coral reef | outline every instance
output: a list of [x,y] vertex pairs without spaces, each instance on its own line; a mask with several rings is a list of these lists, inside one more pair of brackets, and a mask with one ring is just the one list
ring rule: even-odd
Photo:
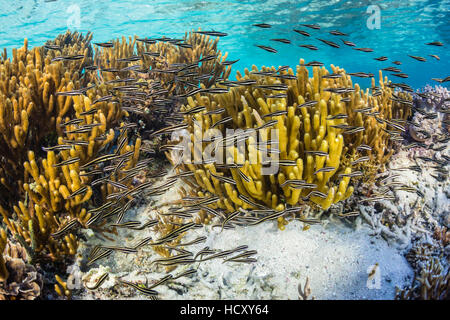
[[142,79],[139,96],[126,91],[120,97],[124,110],[130,111],[130,119],[134,122],[139,123],[142,138],[147,138],[147,134],[158,129],[171,122],[178,122],[183,119],[172,114],[185,99],[185,95],[202,84],[209,87],[219,79],[227,79],[231,71],[231,67],[221,64],[227,59],[227,54],[223,54],[217,49],[218,39],[213,40],[208,36],[192,32],[185,34],[184,38],[180,39],[163,38],[159,39],[141,39],[136,36],[132,37],[113,40],[111,47],[96,47],[94,58],[96,65],[101,71],[101,81],[112,83],[121,79]]
[[[19,200],[22,191],[23,175],[24,171],[22,165],[26,158],[27,151],[41,152],[41,146],[55,141],[55,131],[60,131],[58,125],[63,117],[69,114],[72,104],[72,97],[57,96],[56,92],[78,89],[88,84],[90,80],[82,74],[81,66],[93,60],[89,55],[91,50],[89,46],[92,35],[82,35],[68,32],[49,42],[46,46],[56,46],[59,50],[50,50],[45,47],[35,47],[29,50],[27,38],[25,39],[23,48],[12,50],[12,60],[6,56],[6,50],[0,61],[0,152],[2,156],[0,160],[0,193],[2,197],[0,204],[10,210],[10,200]],[[56,51],[73,56],[83,56],[82,61],[54,61]]]
[[3,229],[0,229],[0,300],[34,300],[40,296],[43,284],[42,276],[33,265],[29,264],[26,250],[19,244],[13,244],[11,241],[7,240],[6,233]]
[[[237,72],[237,81],[222,81],[215,87],[216,91],[206,89],[188,98],[188,104],[182,107],[190,138],[188,149],[193,154],[194,162],[178,164],[180,172],[192,171],[193,177],[186,176],[182,179],[194,189],[194,196],[205,197],[218,196],[212,207],[235,213],[239,208],[248,209],[268,208],[280,211],[295,205],[310,202],[325,210],[333,204],[346,199],[352,194],[354,187],[350,182],[362,178],[366,181],[373,181],[376,172],[380,170],[394,152],[394,145],[401,137],[406,119],[410,114],[411,97],[409,93],[395,92],[390,82],[380,74],[379,86],[372,80],[372,92],[361,90],[358,84],[353,86],[351,78],[342,68],[331,66],[332,74],[323,67],[313,66],[313,78],[309,77],[308,65],[301,59],[295,76],[292,69],[282,68],[263,68],[259,71],[254,65],[251,71],[245,70],[245,77]],[[262,169],[268,159],[267,153],[279,154],[279,173],[262,175]],[[215,146],[215,153],[212,157],[227,164],[221,166],[213,163],[200,163],[202,153],[211,154]],[[259,133],[259,145],[256,140],[256,136],[246,135],[250,128]],[[172,163],[176,163],[173,152],[167,154]],[[273,136],[270,129],[278,129],[279,137]],[[218,129],[213,133],[209,132],[213,137],[207,135],[211,128]],[[225,133],[230,129],[235,130],[231,136]],[[232,142],[222,149],[225,140]],[[237,139],[237,148],[232,139]],[[215,138],[215,143],[207,144]]]

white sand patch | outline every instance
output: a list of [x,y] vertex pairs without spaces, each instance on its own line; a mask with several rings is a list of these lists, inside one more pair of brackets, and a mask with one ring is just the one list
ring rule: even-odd
[[[257,250],[256,258],[257,262],[249,264],[229,262],[224,263],[222,258],[179,267],[170,273],[176,275],[191,268],[197,269],[197,273],[189,278],[184,277],[156,288],[161,299],[298,299],[297,286],[309,278],[313,296],[317,299],[393,299],[395,295],[395,286],[402,287],[410,283],[413,273],[401,251],[391,246],[379,236],[373,236],[373,232],[367,225],[354,229],[334,222],[323,225],[313,225],[309,230],[303,231],[303,223],[293,220],[284,231],[278,230],[276,222],[267,222],[256,226],[240,227],[220,232],[220,227],[212,230],[211,226],[189,231],[182,241],[187,242],[201,236],[207,236],[207,241],[184,248],[195,254],[206,246],[214,249],[229,250],[241,245],[248,245],[248,250]],[[164,268],[151,265],[152,260],[162,258],[147,246],[139,250],[138,254],[113,253],[108,259],[101,260],[88,272],[84,276],[84,281],[91,287],[105,270],[110,270],[110,278],[96,291],[83,291],[73,297],[80,299],[124,299],[147,298],[134,290],[119,284],[117,280],[120,276],[124,280],[150,284],[166,275]],[[159,236],[150,229],[142,231],[120,231],[114,244],[129,246],[150,235],[155,239]],[[127,218],[142,221],[152,218],[156,212],[153,204],[130,212]],[[379,263],[379,288],[368,288],[368,268]],[[158,198],[156,204],[179,198],[174,187]],[[79,250],[84,256],[88,253],[85,246]],[[90,249],[94,242],[103,243],[91,238]]]

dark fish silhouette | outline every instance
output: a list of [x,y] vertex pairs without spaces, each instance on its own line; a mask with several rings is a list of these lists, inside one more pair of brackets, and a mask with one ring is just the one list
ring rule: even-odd
[[271,25],[270,24],[262,23],[260,24],[254,24],[252,25],[260,28],[271,28]]
[[292,42],[288,39],[281,38],[277,38],[275,39],[270,39],[271,41],[275,41],[287,44],[289,44]]
[[300,34],[304,36],[310,37],[310,34],[307,32],[302,30],[294,29],[293,31]]
[[422,57],[418,56],[408,55],[410,57],[414,59],[422,62],[426,62],[426,59]]
[[312,45],[300,45],[298,46],[302,47],[312,50],[318,50],[318,48],[316,46]]
[[326,40],[318,38],[317,39],[326,44],[332,47],[336,48],[340,48],[341,47],[337,44],[331,41]]
[[443,43],[438,41],[434,41],[436,42],[425,43],[428,45],[441,46],[443,46]]
[[262,49],[272,53],[277,53],[277,50],[268,46],[260,45],[254,45]]
[[369,48],[353,48],[356,50],[364,52],[373,52],[373,49]]
[[356,45],[356,44],[350,41],[342,40],[343,43],[348,46],[355,47]]
[[329,32],[330,34],[338,36],[348,36],[348,34],[343,33],[337,30],[333,30]]
[[302,26],[317,30],[321,29],[319,28],[321,27],[317,24],[301,24]]
[[94,43],[95,45],[106,48],[110,48],[114,46],[112,42],[105,42],[103,43]]
[[204,35],[212,36],[223,37],[228,35],[227,33],[214,31],[197,31],[193,33],[198,33]]

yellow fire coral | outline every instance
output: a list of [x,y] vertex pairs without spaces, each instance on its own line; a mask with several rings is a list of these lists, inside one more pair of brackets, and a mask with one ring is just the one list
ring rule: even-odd
[[[168,72],[159,72],[158,70],[170,70],[172,65],[191,64],[196,62],[200,59],[213,55],[217,58],[202,62],[199,66],[197,75],[204,74],[212,74],[211,78],[200,79],[199,81],[208,87],[214,83],[214,79],[220,78],[227,79],[231,71],[231,66],[227,66],[220,64],[227,59],[227,54],[223,54],[217,48],[219,37],[213,41],[210,37],[191,32],[185,34],[184,38],[175,40],[167,37],[167,41],[153,41],[149,39],[140,39],[136,36],[128,38],[124,37],[112,41],[114,47],[101,48],[97,49],[95,53],[94,59],[97,65],[103,69],[116,71],[101,73],[105,81],[115,80],[117,75],[124,79],[131,74],[137,74],[136,70],[130,69],[126,70],[125,68],[137,65],[141,67],[137,71],[144,71],[153,70],[146,77],[162,83],[165,89],[172,93],[181,94],[185,92],[185,87],[174,82],[173,76]],[[180,73],[179,80],[191,80],[194,76],[184,76]],[[125,60],[133,56],[142,58],[134,62]],[[187,45],[189,47],[181,47],[179,44]],[[186,68],[186,73],[190,70]],[[176,92],[172,91],[177,88]]]
[[[68,33],[48,43],[48,45],[58,46],[59,50],[51,50],[44,47],[36,47],[30,50],[26,38],[23,47],[12,51],[12,60],[8,58],[5,53],[0,61],[0,151],[2,155],[0,162],[0,191],[3,200],[1,204],[8,207],[8,203],[4,201],[7,194],[16,200],[22,185],[23,169],[22,164],[26,159],[26,152],[30,150],[35,152],[39,151],[46,139],[51,139],[51,134],[58,130],[57,121],[66,115],[73,103],[71,97],[56,96],[56,92],[78,89],[89,83],[90,79],[82,75],[80,67],[85,63],[90,63],[92,58],[88,57],[91,34],[84,37],[78,33]],[[83,62],[75,61],[70,62],[62,61],[53,61],[56,52],[68,55],[84,55]]]
[[[114,124],[118,126],[118,121],[124,114],[120,108],[103,102],[93,106],[89,97],[77,96],[73,98],[76,119],[82,119],[80,126],[92,126],[88,132],[78,132],[79,127],[69,125],[65,126],[65,135],[58,138],[58,146],[65,147],[57,153],[53,150],[49,150],[46,157],[39,161],[34,152],[28,151],[28,161],[24,162],[25,174],[23,187],[27,194],[27,204],[21,201],[13,208],[18,219],[10,220],[11,215],[2,212],[4,220],[13,234],[18,234],[28,243],[32,246],[33,252],[39,254],[44,253],[53,260],[58,259],[66,255],[74,255],[78,244],[77,240],[70,227],[66,232],[59,234],[59,231],[76,222],[77,226],[87,226],[87,222],[92,216],[89,210],[94,202],[90,201],[94,192],[94,187],[90,185],[93,179],[88,174],[89,167],[84,167],[105,152],[105,148],[115,139]],[[136,165],[139,156],[140,138],[130,145],[127,138],[116,152],[116,158],[122,157],[124,170],[131,169]],[[99,186],[97,201],[106,201],[106,197],[110,194],[118,191],[116,187],[107,183],[106,178]],[[111,175],[107,181],[118,182],[125,174],[120,172],[116,175]],[[131,181],[125,181],[125,185],[129,185]]]
[[[178,166],[180,171],[191,171],[194,175],[190,177],[186,175],[183,179],[194,188],[194,193],[199,196],[215,195],[219,198],[212,206],[233,213],[240,208],[247,209],[271,208],[280,211],[285,209],[287,204],[292,206],[310,201],[325,210],[333,204],[346,199],[353,193],[352,181],[362,176],[373,177],[374,167],[381,167],[393,153],[392,145],[402,129],[402,125],[409,114],[410,97],[405,94],[395,95],[380,71],[380,81],[377,88],[373,80],[373,93],[361,90],[358,84],[353,86],[351,78],[343,69],[333,66],[331,75],[327,68],[314,66],[312,79],[302,58],[295,76],[292,69],[283,68],[279,70],[272,68],[245,70],[245,76],[237,73],[237,81],[225,81],[217,85],[218,93],[230,87],[224,94],[208,94],[208,89],[188,98],[188,104],[180,109],[185,112],[199,108],[191,115],[184,115],[190,137],[188,150],[193,156],[193,163],[183,163]],[[214,156],[226,164],[221,166],[213,162],[199,163],[194,160],[202,160],[202,154],[209,153],[219,145]],[[279,165],[279,170],[275,173],[264,175],[261,170],[270,163]],[[258,132],[255,136],[238,133],[238,129]],[[218,141],[229,142],[231,137],[233,142],[223,150]],[[227,136],[226,129],[235,129],[235,136]],[[210,133],[212,128],[219,130],[218,137]],[[279,156],[268,160],[263,156],[269,154]],[[278,129],[277,137],[271,129]],[[239,141],[245,141],[245,146],[239,145]],[[171,161],[175,162],[173,156],[168,154]],[[211,138],[216,138],[215,142],[210,144]],[[233,138],[238,142],[235,146]]]

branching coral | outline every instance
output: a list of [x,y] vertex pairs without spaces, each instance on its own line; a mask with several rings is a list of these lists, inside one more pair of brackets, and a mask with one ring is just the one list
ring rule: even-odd
[[[180,163],[181,171],[192,171],[194,177],[184,177],[185,181],[194,188],[195,195],[202,197],[215,194],[219,198],[212,206],[232,213],[240,208],[251,209],[271,208],[281,212],[287,206],[310,201],[325,210],[333,204],[348,198],[354,192],[350,182],[362,175],[367,179],[373,178],[375,172],[387,161],[394,151],[393,144],[403,129],[402,125],[410,112],[409,104],[411,97],[405,93],[395,94],[381,74],[378,88],[373,78],[373,94],[360,89],[358,84],[353,86],[351,78],[343,69],[332,66],[332,75],[323,67],[314,67],[312,79],[302,59],[295,75],[292,69],[263,68],[260,72],[255,66],[251,72],[245,69],[245,77],[237,72],[237,81],[220,82],[215,89],[225,91],[227,86],[232,88],[224,94],[209,94],[207,88],[188,99],[188,104],[182,108],[185,113],[201,106],[206,108],[184,117],[190,137],[187,150],[193,155],[194,163]],[[277,173],[262,175],[262,169],[267,163],[278,164],[280,169]],[[199,163],[203,154],[211,154],[214,161],[207,163]],[[267,157],[269,153],[279,155],[279,159]],[[234,129],[234,136],[227,135],[226,130]],[[214,162],[220,161],[227,164],[220,166]],[[278,129],[277,137],[270,129]],[[214,143],[208,144],[213,138],[217,139]],[[256,135],[246,134],[255,131]],[[174,162],[173,155],[168,157]],[[223,143],[232,140],[231,144]]]
[[[77,33],[68,33],[48,43],[59,48],[51,50],[44,47],[36,47],[30,50],[26,38],[23,47],[12,51],[13,56],[11,61],[5,53],[0,61],[0,151],[2,156],[0,160],[0,191],[2,195],[2,204],[8,208],[8,199],[17,200],[21,189],[23,174],[22,164],[25,160],[27,151],[40,152],[41,146],[55,141],[55,132],[58,128],[58,121],[70,112],[73,98],[64,96],[57,96],[56,92],[78,89],[86,85],[90,80],[82,75],[80,66],[91,61],[89,42],[92,36],[88,34],[85,38]],[[83,61],[53,61],[56,53],[68,55],[83,55]]]
[[[130,170],[136,165],[139,155],[140,138],[130,144],[126,135],[127,129],[122,129],[124,139],[121,148],[110,154],[104,151],[111,151],[108,147],[115,139],[114,129],[110,127],[115,121],[117,113],[113,107],[107,109],[108,115],[103,114],[101,106],[95,107],[96,113],[82,116],[81,114],[93,109],[89,97],[74,97],[74,107],[77,119],[83,119],[82,125],[95,125],[88,133],[69,133],[65,136],[58,138],[59,146],[64,145],[69,146],[69,150],[62,150],[57,153],[48,150],[47,157],[39,162],[34,153],[30,151],[28,155],[29,160],[24,163],[25,171],[25,179],[24,188],[27,193],[28,199],[27,203],[19,202],[18,206],[14,206],[14,210],[18,219],[12,221],[6,214],[3,218],[13,234],[18,234],[33,246],[33,250],[37,253],[45,252],[52,261],[66,255],[74,255],[77,247],[77,241],[75,236],[72,232],[81,226],[87,227],[96,203],[106,202],[108,195],[119,191],[115,184],[127,175],[123,171]],[[120,170],[101,170],[99,164],[104,165],[106,161],[113,163],[121,162]],[[131,179],[122,181],[124,186],[131,186]],[[124,205],[122,201],[116,201],[112,207]],[[97,184],[92,184],[94,175],[97,176]],[[76,131],[68,126],[66,132]],[[100,169],[100,173],[91,174],[91,172]],[[102,159],[97,163],[92,162],[98,159]],[[81,145],[75,143],[85,142]]]
[[[100,47],[96,50],[94,59],[96,64],[101,70],[101,80],[109,83],[123,79],[139,79],[140,90],[139,95],[123,91],[120,97],[124,110],[130,111],[130,118],[148,131],[154,131],[168,123],[180,121],[179,117],[174,117],[173,111],[178,109],[186,94],[203,84],[207,87],[211,86],[217,79],[227,79],[231,71],[231,66],[221,65],[226,60],[227,54],[223,55],[217,48],[218,38],[214,41],[207,36],[192,32],[185,35],[183,39],[162,38],[157,41],[153,39],[140,39],[136,36],[112,41],[112,47]],[[126,81],[120,85],[127,85]]]
[[448,267],[444,267],[440,262],[438,258],[430,258],[420,272],[419,276],[414,278],[411,286],[402,290],[397,289],[396,299],[405,300],[448,300],[450,297],[450,271]]

